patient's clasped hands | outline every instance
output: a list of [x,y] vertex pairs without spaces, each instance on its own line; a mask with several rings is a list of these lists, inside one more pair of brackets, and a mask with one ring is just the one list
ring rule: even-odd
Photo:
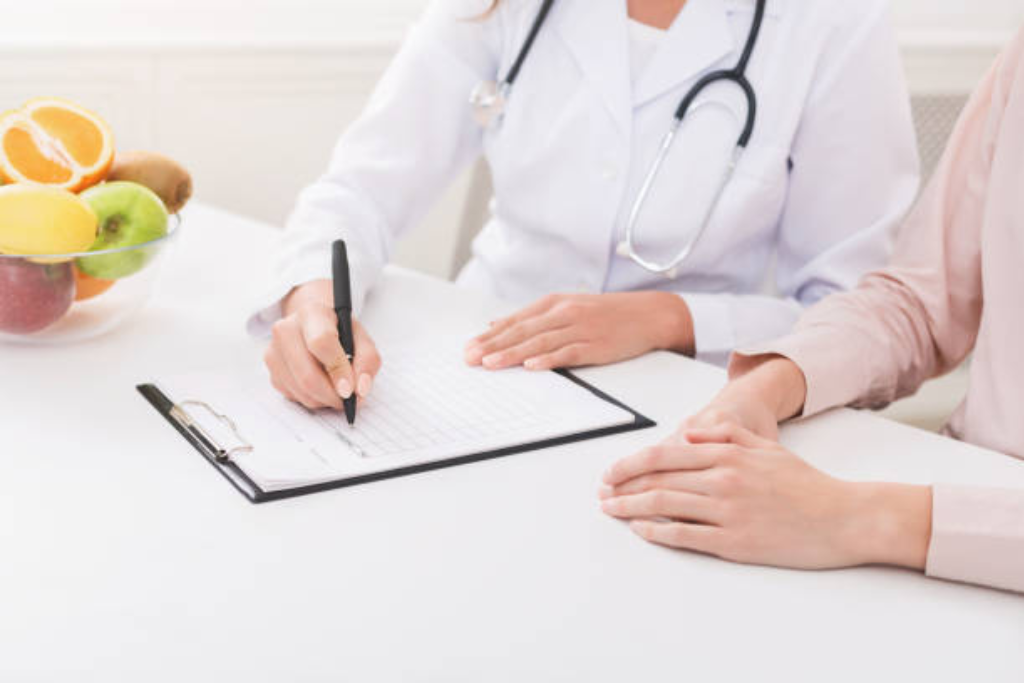
[[671,547],[695,551],[738,562],[808,569],[825,569],[877,563],[924,569],[930,535],[931,488],[896,484],[846,482],[824,474],[776,442],[777,424],[771,408],[757,400],[741,380],[729,385],[709,407],[687,420],[676,433],[661,444],[621,460],[605,473],[599,494],[604,513],[628,521],[632,530],[648,541]]

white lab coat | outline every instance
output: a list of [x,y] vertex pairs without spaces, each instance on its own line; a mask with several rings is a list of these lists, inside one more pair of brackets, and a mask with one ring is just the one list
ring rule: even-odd
[[[435,0],[394,59],[363,114],[340,139],[326,174],[302,192],[284,235],[277,274],[261,311],[250,320],[250,330],[262,334],[281,312],[277,301],[294,285],[330,276],[329,242],[341,236],[348,241],[357,310],[402,233],[417,223],[446,186],[482,153],[491,167],[495,192],[491,218],[473,244],[472,257],[457,281],[522,304],[550,292],[600,292],[657,289],[680,293],[693,313],[698,358],[722,363],[733,348],[787,333],[803,307],[834,291],[849,288],[867,271],[886,264],[896,226],[917,192],[918,162],[906,87],[885,0],[771,0],[748,72],[759,101],[754,136],[695,251],[673,279],[646,271],[616,252],[630,208],[681,97],[704,72],[735,65],[751,24],[754,0],[689,0],[635,86],[631,83],[626,0],[558,0],[514,86],[502,127],[485,133],[474,121],[466,98],[477,82],[503,77],[519,51],[541,0],[505,0],[495,15],[481,22],[470,19],[490,3],[483,0]],[[637,230],[636,247],[646,256],[665,262],[681,249],[707,207],[733,147],[744,112],[737,88],[720,86],[701,100],[718,104],[697,108],[674,145]],[[774,261],[778,297],[761,294]]]

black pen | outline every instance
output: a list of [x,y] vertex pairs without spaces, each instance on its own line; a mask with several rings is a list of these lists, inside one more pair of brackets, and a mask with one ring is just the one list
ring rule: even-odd
[[[338,321],[337,325],[339,341],[351,365],[355,354],[352,318],[351,287],[346,245],[343,240],[336,240],[333,244],[332,256],[334,308]],[[349,424],[354,424],[356,413],[356,389],[358,385],[353,366],[351,386],[352,394],[343,401],[346,418]]]

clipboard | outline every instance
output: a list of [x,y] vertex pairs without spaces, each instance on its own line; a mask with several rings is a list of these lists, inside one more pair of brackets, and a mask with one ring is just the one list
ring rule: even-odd
[[[198,399],[181,400],[176,403],[154,384],[141,384],[135,387],[145,400],[215,469],[240,493],[253,504],[286,499],[388,479],[503,457],[654,427],[656,422],[595,387],[568,370],[553,371],[601,399],[633,415],[633,422],[466,455],[459,456],[348,477],[332,481],[273,491],[265,491],[234,462],[234,457],[253,448],[236,426],[230,416],[218,411],[217,407]],[[204,411],[222,424],[234,440],[229,444],[205,430],[194,418],[198,411]]]

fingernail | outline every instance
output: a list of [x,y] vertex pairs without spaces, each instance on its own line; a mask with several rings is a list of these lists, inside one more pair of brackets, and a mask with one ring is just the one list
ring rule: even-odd
[[369,393],[372,387],[373,381],[372,377],[368,374],[363,373],[358,380],[358,392],[360,397],[366,397]]
[[480,363],[483,353],[480,347],[474,344],[467,347],[465,351],[465,361],[472,366]]
[[618,509],[618,499],[610,498],[601,501],[601,507],[604,512],[609,513],[615,513]]
[[345,399],[350,398],[352,394],[352,386],[350,382],[346,379],[339,379],[336,385],[336,388],[340,396]]
[[603,484],[599,487],[598,494],[599,498],[604,499],[611,498],[614,494],[614,488],[607,484]]
[[491,354],[486,356],[482,358],[483,365],[489,368],[495,367],[499,365],[501,361],[501,354]]
[[534,358],[529,358],[524,363],[524,368],[531,370],[535,370],[540,368],[540,363],[538,359]]

